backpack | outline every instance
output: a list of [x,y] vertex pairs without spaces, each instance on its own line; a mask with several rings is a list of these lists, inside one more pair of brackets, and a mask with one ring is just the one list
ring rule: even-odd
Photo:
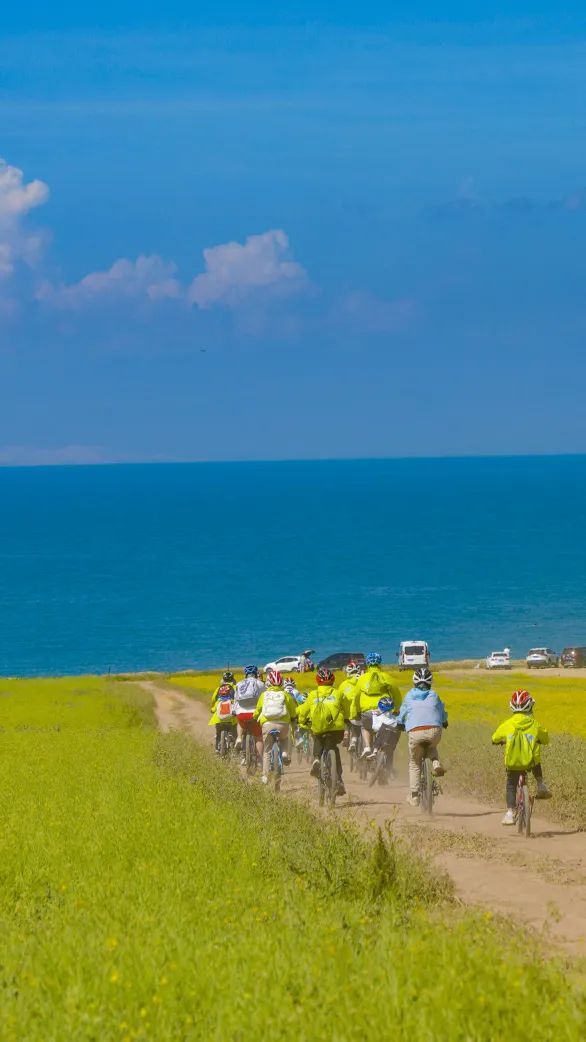
[[364,677],[361,684],[361,688],[364,693],[370,697],[374,697],[378,695],[382,695],[388,687],[388,684],[383,679],[378,671],[374,670],[368,672]]
[[331,729],[337,714],[336,697],[334,693],[322,697],[318,696],[312,709],[311,722],[312,730],[316,733],[322,733]]
[[218,699],[216,706],[216,714],[219,720],[226,720],[233,716],[233,703],[231,698],[222,697]]
[[264,697],[262,707],[262,715],[268,720],[281,720],[288,715],[287,712],[285,696],[283,691],[276,689],[269,689],[264,692]]
[[531,768],[534,764],[534,756],[536,744],[535,735],[522,730],[516,730],[513,734],[507,737],[505,752],[505,767],[515,770],[522,770]]

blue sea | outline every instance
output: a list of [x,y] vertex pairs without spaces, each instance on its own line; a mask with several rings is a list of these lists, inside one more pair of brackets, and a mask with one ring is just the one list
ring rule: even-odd
[[320,655],[338,650],[379,651],[391,661],[401,639],[428,639],[434,659],[480,656],[507,645],[517,657],[534,645],[586,644],[586,456],[559,457],[128,465],[85,467],[0,469],[0,674],[25,676],[135,670],[169,670],[266,661],[275,656],[312,648]]

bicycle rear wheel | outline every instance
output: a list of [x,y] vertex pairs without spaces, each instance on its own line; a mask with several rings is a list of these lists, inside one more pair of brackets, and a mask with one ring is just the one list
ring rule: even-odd
[[518,785],[517,802],[517,828],[519,834],[523,834],[528,838],[531,832],[531,800],[527,783],[525,782]]
[[222,730],[220,734],[220,757],[225,758],[228,752],[227,735],[225,730]]
[[329,780],[328,795],[328,801],[331,806],[335,806],[338,784],[338,775],[336,755],[334,749],[330,749],[327,754]]
[[385,754],[383,749],[379,749],[377,754],[369,783],[370,787],[374,786],[384,768],[384,764]]
[[244,755],[246,762],[246,769],[248,773],[252,772],[256,766],[256,746],[254,738],[250,732],[246,732],[244,742],[245,742],[244,751]]
[[420,794],[420,805],[423,812],[427,814],[431,814],[433,809],[433,770],[431,761],[427,755],[423,759],[421,767]]

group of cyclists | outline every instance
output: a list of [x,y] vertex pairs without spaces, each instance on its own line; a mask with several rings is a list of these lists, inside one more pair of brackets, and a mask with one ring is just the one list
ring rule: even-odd
[[308,693],[298,691],[293,677],[284,677],[277,671],[269,670],[263,683],[256,666],[246,666],[243,679],[238,682],[231,671],[226,671],[212,696],[212,713],[210,724],[216,729],[216,751],[220,751],[222,731],[228,731],[237,751],[242,749],[244,736],[247,731],[254,736],[258,760],[262,762],[261,782],[268,785],[270,761],[269,735],[278,734],[284,765],[290,764],[292,736],[298,744],[304,742],[303,731],[309,731],[313,741],[310,774],[319,778],[321,755],[325,748],[334,748],[337,768],[337,796],[345,794],[340,746],[346,737],[351,752],[361,746],[360,757],[368,761],[375,758],[379,747],[384,743],[390,766],[402,730],[407,732],[409,749],[409,804],[419,805],[420,770],[424,749],[429,749],[435,777],[445,774],[437,749],[444,728],[448,726],[447,713],[442,701],[432,687],[432,674],[428,668],[418,669],[413,676],[413,687],[404,699],[390,674],[383,670],[381,654],[372,651],[366,658],[364,667],[352,661],[346,666],[343,681],[337,685],[334,673],[327,668],[319,667],[315,675],[316,687]]
[[[268,739],[277,736],[285,766],[291,762],[291,740],[302,746],[311,735],[312,760],[310,775],[320,777],[320,759],[325,749],[334,749],[337,768],[337,796],[345,795],[340,745],[346,740],[350,753],[368,761],[376,759],[378,749],[384,744],[388,764],[392,769],[393,755],[403,730],[407,735],[409,760],[409,790],[406,801],[412,806],[419,806],[421,765],[424,754],[431,758],[434,778],[446,773],[437,753],[443,730],[448,727],[448,715],[442,700],[433,688],[433,676],[428,667],[417,669],[413,675],[413,686],[404,698],[390,674],[383,669],[381,654],[371,651],[363,666],[350,660],[339,685],[332,670],[321,666],[315,673],[315,688],[308,693],[298,691],[294,677],[283,677],[277,670],[269,670],[263,682],[255,665],[245,666],[243,679],[237,682],[233,672],[226,671],[212,696],[210,725],[216,728],[216,752],[220,751],[222,733],[227,733],[236,750],[242,750],[246,733],[254,737],[257,761],[262,764],[261,783],[269,784],[271,745]],[[552,794],[544,783],[539,746],[549,743],[548,733],[535,719],[533,712],[535,701],[527,690],[517,690],[511,695],[510,706],[512,715],[499,726],[492,736],[492,744],[505,746],[506,794],[506,812],[501,824],[514,826],[516,818],[515,799],[520,772],[532,771],[537,784],[536,799],[550,799]]]

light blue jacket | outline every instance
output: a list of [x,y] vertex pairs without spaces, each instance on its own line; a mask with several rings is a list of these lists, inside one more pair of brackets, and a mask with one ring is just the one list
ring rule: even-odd
[[443,703],[437,694],[433,689],[427,690],[419,688],[412,688],[404,698],[399,713],[399,721],[408,733],[415,727],[440,727],[449,720]]

